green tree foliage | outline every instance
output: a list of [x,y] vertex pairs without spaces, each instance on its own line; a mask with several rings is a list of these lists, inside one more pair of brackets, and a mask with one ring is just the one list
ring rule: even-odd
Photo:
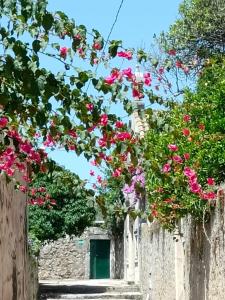
[[222,0],[184,0],[180,6],[179,11],[180,16],[175,23],[171,25],[169,31],[161,36],[162,42],[166,50],[175,49],[180,59],[185,63],[193,61],[195,59],[203,59],[211,57],[212,54],[224,53],[225,47],[225,2]]
[[123,229],[126,212],[125,199],[122,190],[124,186],[125,181],[121,178],[108,177],[107,185],[100,188],[98,196],[96,196],[96,201],[99,206],[102,215],[105,222],[106,228],[114,235],[120,235],[123,233]]
[[56,202],[56,204],[51,206],[48,200],[42,205],[33,205],[29,206],[29,231],[32,239],[35,238],[42,242],[48,240],[54,240],[67,234],[70,235],[79,235],[83,233],[84,229],[92,224],[95,218],[95,213],[93,193],[92,191],[85,188],[85,182],[81,181],[78,176],[58,166],[51,162],[54,167],[47,175],[39,174],[33,183],[33,189],[42,187],[46,188],[46,190]]
[[[150,203],[151,216],[159,219],[161,223],[170,228],[173,227],[177,219],[189,213],[195,216],[199,219],[202,219],[205,211],[210,211],[211,206],[215,205],[216,191],[218,192],[218,185],[225,180],[225,141],[224,136],[225,121],[224,100],[225,86],[224,82],[225,70],[225,62],[217,59],[211,59],[205,67],[198,82],[197,87],[195,92],[186,92],[183,103],[175,105],[175,107],[169,111],[161,111],[150,115],[151,123],[151,128],[146,136],[144,154],[145,152],[145,165],[147,196]],[[188,174],[190,168],[194,172],[192,178]],[[168,148],[169,145],[177,146],[172,150]]]
[[[121,101],[124,105],[125,109],[130,110],[130,104],[126,95],[129,88],[118,81],[112,86],[106,83],[103,77],[99,77],[90,70],[93,66],[95,58],[100,63],[104,63],[116,56],[118,47],[121,47],[121,41],[112,40],[104,50],[108,57],[105,62],[101,51],[104,45],[104,39],[96,29],[89,33],[84,25],[77,25],[74,20],[69,18],[62,11],[52,12],[48,11],[47,1],[19,0],[0,1],[0,16],[2,20],[0,31],[0,77],[1,84],[0,107],[0,115],[6,116],[9,120],[8,126],[21,132],[22,136],[35,142],[34,136],[38,131],[39,139],[46,141],[50,137],[53,145],[62,145],[67,150],[73,149],[78,155],[82,153],[89,159],[93,156],[97,157],[100,151],[97,142],[99,134],[95,133],[93,128],[98,126],[102,135],[109,136],[108,132],[113,131],[113,125],[117,118],[112,114],[108,114],[108,126],[99,125],[101,115],[106,113],[109,102],[107,100],[114,102]],[[45,57],[52,64],[54,68],[45,67]],[[91,96],[87,93],[89,86],[96,96]],[[71,130],[77,133],[76,139],[70,135]],[[78,65],[84,65],[83,60],[87,69],[80,69]],[[40,171],[36,168],[36,172]]]

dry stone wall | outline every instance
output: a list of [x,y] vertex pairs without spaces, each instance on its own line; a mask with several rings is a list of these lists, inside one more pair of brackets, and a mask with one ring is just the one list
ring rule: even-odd
[[81,280],[90,278],[90,239],[110,239],[111,243],[110,258],[111,278],[122,278],[123,274],[123,236],[115,237],[110,237],[107,232],[98,227],[92,227],[85,231],[83,235],[79,237],[74,236],[70,237],[68,236],[46,244],[41,248],[39,259],[39,279],[43,280],[48,279],[72,279]]
[[225,219],[224,206],[220,203],[205,226],[195,221],[190,217],[181,220],[175,232],[171,233],[165,230],[161,229],[157,223],[146,224],[142,224],[141,228],[140,263],[140,281],[144,294],[144,300],[220,300],[225,299]]
[[40,252],[39,263],[39,279],[66,279],[70,278],[77,279],[87,279],[87,261],[86,263],[88,248],[88,244],[87,235],[85,234],[79,238],[66,236],[66,238],[62,238],[44,245]]

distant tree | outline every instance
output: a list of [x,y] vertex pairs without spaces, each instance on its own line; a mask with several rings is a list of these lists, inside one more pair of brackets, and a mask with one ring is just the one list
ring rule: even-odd
[[195,58],[205,59],[209,57],[213,54],[224,53],[225,49],[225,0],[184,0],[180,6],[179,10],[180,16],[174,24],[170,26],[169,32],[161,34],[161,40],[168,51],[172,49],[176,51],[184,63]]
[[51,205],[50,201],[46,200],[42,205],[33,205],[29,206],[29,231],[31,236],[36,238],[42,242],[46,240],[54,240],[67,234],[70,235],[78,235],[82,234],[86,227],[90,226],[95,218],[95,211],[93,199],[93,192],[85,188],[85,182],[80,180],[78,176],[67,170],[66,170],[52,162],[53,168],[48,174],[42,174],[38,175],[33,184],[33,189],[40,189],[40,187],[46,188],[47,198],[49,194],[55,201],[55,205]]
[[107,182],[107,186],[99,188],[99,194],[96,198],[96,202],[98,203],[101,213],[105,222],[105,226],[109,231],[112,235],[117,236],[123,234],[124,222],[127,213],[126,211],[125,200],[124,195],[122,190],[125,184],[125,182],[123,178],[108,177]]

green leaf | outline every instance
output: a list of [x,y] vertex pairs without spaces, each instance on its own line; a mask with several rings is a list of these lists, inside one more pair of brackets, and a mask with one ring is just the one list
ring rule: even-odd
[[40,50],[41,46],[40,41],[38,40],[34,40],[32,44],[32,47],[35,53],[36,53]]
[[108,51],[111,57],[115,57],[117,54],[117,53],[119,46],[123,45],[122,44],[122,41],[118,40],[112,40],[110,43],[110,45]]
[[47,31],[49,31],[53,25],[54,21],[54,19],[52,15],[53,14],[47,13],[43,16],[42,23],[43,28]]

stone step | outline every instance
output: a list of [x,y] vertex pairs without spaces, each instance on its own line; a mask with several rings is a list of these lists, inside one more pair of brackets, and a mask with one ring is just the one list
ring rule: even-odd
[[[115,300],[134,300],[131,298],[123,299],[125,298],[121,299],[123,298],[119,298]],[[47,298],[47,300],[64,300],[61,298],[62,299],[58,298],[60,299],[53,298],[55,299]],[[95,298],[95,300],[102,300],[102,298]],[[106,298],[108,299],[103,299],[106,300],[112,300],[112,298]],[[81,298],[77,298],[79,299],[75,299],[78,300],[85,300]],[[89,298],[85,299],[86,300],[93,300],[93,298],[91,299],[87,299]]]
[[64,294],[68,293],[79,294],[91,294],[96,293],[115,292],[119,292],[117,293],[126,292],[139,292],[139,287],[135,285],[131,285],[111,286],[92,286],[72,285],[48,285],[40,284],[40,290],[41,294],[44,293],[49,293],[49,292],[53,293]]
[[113,299],[122,300],[122,299],[127,300],[127,299],[132,300],[130,299],[138,300],[142,300],[142,296],[141,293],[137,292],[116,293],[115,293],[111,292],[112,293],[103,293],[97,294],[99,293],[91,294],[49,294],[43,297],[42,299],[51,300],[68,300],[66,299],[75,300],[81,300],[86,299],[84,300],[99,299],[109,300]]

